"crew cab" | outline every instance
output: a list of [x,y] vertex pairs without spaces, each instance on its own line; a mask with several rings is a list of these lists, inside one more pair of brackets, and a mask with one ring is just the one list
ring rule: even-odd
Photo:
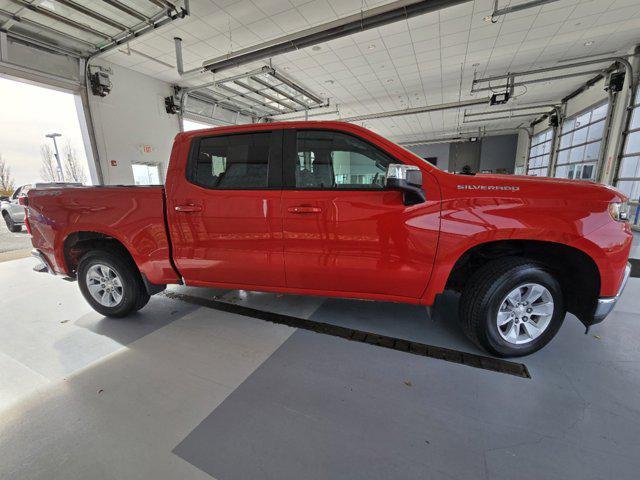
[[446,289],[461,292],[459,317],[465,333],[480,347],[497,356],[527,355],[547,344],[560,328],[567,311],[574,313],[587,327],[603,320],[612,309],[629,274],[628,257],[633,236],[626,220],[628,199],[617,190],[591,182],[499,175],[456,175],[443,172],[412,153],[365,128],[346,123],[305,121],[243,125],[180,133],[175,139],[164,187],[107,186],[30,190],[25,201],[35,254],[50,272],[77,280],[84,296],[94,309],[106,316],[125,316],[143,307],[152,295],[173,284],[367,299],[429,305]]

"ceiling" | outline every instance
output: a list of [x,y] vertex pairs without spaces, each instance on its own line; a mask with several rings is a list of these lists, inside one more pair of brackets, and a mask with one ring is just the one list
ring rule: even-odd
[[[330,98],[331,106],[326,110],[340,112],[315,119],[346,117],[476,98],[482,95],[470,93],[474,73],[480,77],[560,64],[564,61],[604,54],[608,56],[627,53],[640,39],[640,0],[561,0],[501,17],[493,24],[483,19],[493,11],[493,0],[476,0],[293,52],[214,74],[205,74],[182,81],[175,68],[174,36],[183,38],[184,70],[199,68],[204,61],[374,7],[393,2],[385,0],[190,0],[191,14],[106,53],[101,58],[168,82],[189,86],[236,75],[270,64],[278,71],[317,95]],[[481,123],[463,123],[464,111],[460,109],[364,121],[364,125],[397,141],[410,141],[468,131],[482,125],[492,128],[512,128],[529,119],[517,118]],[[508,105],[556,102],[590,78],[585,76],[516,88],[517,98]],[[522,4],[524,0],[500,0],[499,6]],[[85,5],[105,4],[104,0],[74,0]],[[0,10],[15,4],[16,0],[0,0]],[[152,0],[136,0],[136,4],[146,2],[153,7]],[[44,5],[58,0],[44,0]]]
[[21,35],[41,42],[45,45],[72,55],[87,56],[109,49],[144,32],[163,25],[178,18],[183,18],[185,13],[177,1],[172,0],[0,0],[0,30],[7,31],[14,36]]

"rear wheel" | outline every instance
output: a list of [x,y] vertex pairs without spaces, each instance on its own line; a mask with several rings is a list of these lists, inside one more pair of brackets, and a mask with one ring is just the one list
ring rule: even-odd
[[81,260],[77,268],[79,286],[83,295],[92,308],[103,315],[111,317],[123,317],[144,307],[150,298],[145,288],[137,268],[127,259],[109,252],[101,250],[95,250],[86,254]]
[[545,346],[556,334],[564,320],[565,312],[562,292],[559,282],[545,266],[525,258],[510,257],[491,261],[472,275],[463,292],[460,303],[460,315],[463,328],[468,337],[480,347],[492,354],[499,356],[520,356],[532,353]]
[[10,232],[16,233],[21,231],[23,227],[19,224],[15,224],[15,223],[7,212],[4,212],[3,215],[6,225]]

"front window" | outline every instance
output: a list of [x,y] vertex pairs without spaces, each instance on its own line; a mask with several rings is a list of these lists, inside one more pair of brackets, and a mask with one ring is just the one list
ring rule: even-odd
[[297,135],[297,156],[295,164],[295,176],[296,188],[303,189],[380,189],[384,188],[387,168],[392,161],[388,156],[368,143],[344,133],[328,131],[299,131]]

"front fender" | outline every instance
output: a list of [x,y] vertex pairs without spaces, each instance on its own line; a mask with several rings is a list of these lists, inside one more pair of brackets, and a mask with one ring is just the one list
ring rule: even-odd
[[421,303],[429,305],[435,300],[435,296],[443,292],[455,264],[464,254],[473,248],[485,243],[510,240],[553,242],[578,249],[593,259],[599,269],[601,277],[601,296],[617,288],[618,266],[622,261],[628,238],[622,232],[624,227],[610,218],[606,203],[566,203],[560,206],[557,199],[533,201],[519,198],[499,197],[481,197],[477,198],[458,198],[444,201],[441,216],[441,230],[436,260],[430,282],[422,295]]

